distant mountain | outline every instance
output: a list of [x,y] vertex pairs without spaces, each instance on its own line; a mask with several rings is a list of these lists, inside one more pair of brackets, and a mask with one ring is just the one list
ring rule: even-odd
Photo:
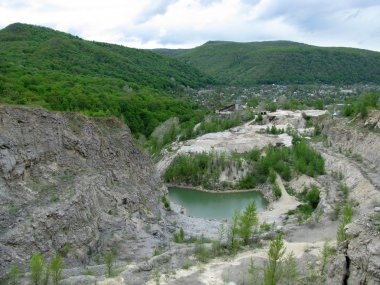
[[181,102],[164,94],[180,92],[186,85],[195,88],[205,86],[213,82],[210,76],[204,74],[193,67],[178,60],[166,57],[150,51],[97,42],[85,41],[75,36],[43,27],[17,23],[0,30],[0,102],[15,104],[30,104],[41,105],[53,110],[72,111],[78,111],[93,115],[110,115],[123,116],[128,124],[134,132],[141,132],[148,135],[158,123],[165,120],[174,115],[182,117],[186,115],[185,110],[190,110],[188,116],[192,116],[191,112],[192,108],[188,102]]
[[159,49],[155,52],[176,58],[190,64],[225,84],[241,85],[248,86],[256,84],[301,84],[320,83],[333,84],[374,83],[380,83],[380,53],[372,51],[350,48],[331,47],[327,48],[286,41],[257,42],[245,43],[218,41],[210,41],[201,46],[187,50],[175,50]]
[[0,54],[3,64],[9,64],[15,68],[44,70],[53,70],[68,73],[72,75],[107,76],[124,80],[124,81],[152,87],[159,89],[165,89],[179,85],[198,87],[212,82],[210,78],[193,68],[176,60],[169,59],[145,50],[129,48],[117,45],[86,41],[74,36],[47,28],[23,24],[13,24],[0,31]]

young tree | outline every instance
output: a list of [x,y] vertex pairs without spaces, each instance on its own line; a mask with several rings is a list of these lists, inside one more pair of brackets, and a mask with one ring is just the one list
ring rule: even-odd
[[248,240],[251,235],[253,232],[253,227],[258,225],[258,219],[256,209],[255,202],[253,199],[247,206],[244,211],[239,220],[239,232],[243,240],[243,244],[248,244]]
[[179,233],[179,235],[181,242],[183,241],[185,237],[185,233],[182,227],[181,226]]
[[52,276],[53,285],[57,285],[59,280],[62,278],[62,270],[64,266],[64,263],[61,256],[57,253],[56,254],[50,264],[50,269]]
[[296,259],[293,252],[290,252],[284,259],[282,263],[283,267],[282,274],[281,283],[284,284],[290,285],[295,284],[299,277],[299,272],[297,264]]
[[348,235],[346,233],[345,229],[346,225],[347,225],[352,222],[352,217],[353,213],[351,205],[347,204],[343,209],[343,212],[338,225],[337,236],[337,242],[339,243],[344,241],[348,239]]
[[110,277],[111,277],[113,264],[113,255],[111,251],[110,251],[106,253],[104,259],[105,257],[105,262],[107,269],[107,276]]
[[13,264],[9,273],[8,274],[8,281],[10,285],[18,285],[19,283],[19,281],[23,274],[23,270],[18,267],[17,265]]
[[327,264],[330,260],[332,256],[336,253],[336,251],[334,247],[330,245],[328,240],[327,239],[324,243],[323,247],[320,254],[321,264],[321,271],[320,273],[322,277],[325,273],[325,269]]
[[278,234],[275,239],[271,241],[268,253],[268,261],[264,269],[264,285],[276,285],[280,279],[282,274],[281,261],[285,253],[285,248],[283,239],[282,234]]
[[50,267],[45,267],[44,274],[42,281],[42,285],[48,285],[49,283],[50,274],[51,270],[50,272]]
[[43,272],[45,267],[45,263],[42,256],[40,252],[36,252],[32,257],[29,263],[30,271],[30,275],[31,283],[34,285],[38,285],[41,283],[42,275]]
[[237,249],[239,245],[238,235],[239,233],[239,225],[240,215],[238,210],[236,210],[232,218],[229,229],[229,241],[230,247],[233,251],[237,250]]

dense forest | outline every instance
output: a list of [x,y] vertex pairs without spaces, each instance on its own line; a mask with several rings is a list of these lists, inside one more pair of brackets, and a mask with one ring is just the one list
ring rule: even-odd
[[175,59],[168,58],[149,51],[134,49],[116,45],[86,41],[74,36],[47,28],[23,24],[13,24],[0,31],[0,103],[38,105],[52,110],[81,112],[90,115],[112,115],[122,118],[135,134],[141,133],[148,136],[159,123],[171,117],[176,116],[180,118],[181,122],[195,119],[201,116],[195,105],[186,100],[179,100],[172,95],[188,87],[197,88],[214,82],[209,76],[203,74],[196,69]]
[[[116,116],[125,121],[136,136],[141,134],[148,137],[159,124],[172,117],[178,117],[182,130],[174,129],[167,137],[167,141],[171,141],[181,132],[183,138],[195,137],[192,127],[203,118],[205,111],[182,95],[190,88],[196,89],[222,83],[248,85],[259,83],[287,83],[326,82],[330,83],[349,82],[380,82],[380,58],[379,53],[355,49],[333,48],[319,48],[291,42],[269,42],[244,44],[229,42],[210,42],[198,48],[186,50],[158,50],[154,52],[98,42],[85,41],[75,36],[43,27],[24,24],[12,24],[0,31],[0,103],[35,105],[58,111],[80,112],[92,116]],[[216,131],[214,121],[200,126],[198,134],[210,131]],[[150,144],[154,153],[164,143],[152,140]],[[346,115],[353,111],[345,110]]]
[[328,48],[312,46],[293,42],[283,41],[242,43],[233,42],[213,41],[192,49],[174,50],[157,49],[156,52],[179,59],[196,67],[202,71],[216,78],[219,82],[231,85],[250,86],[257,84],[301,84],[318,83],[333,84],[374,83],[380,83],[380,53],[372,51],[349,48]]

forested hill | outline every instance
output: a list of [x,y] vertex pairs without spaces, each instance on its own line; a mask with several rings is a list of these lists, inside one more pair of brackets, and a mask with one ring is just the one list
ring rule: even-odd
[[147,135],[162,121],[172,116],[192,116],[192,105],[188,102],[180,102],[165,94],[178,92],[186,85],[195,88],[208,85],[213,82],[211,78],[194,68],[178,60],[166,57],[149,51],[129,48],[117,45],[82,40],[75,36],[43,27],[17,23],[0,30],[0,103],[41,105],[53,110],[70,111],[78,111],[91,115],[114,115],[125,118],[126,122],[135,133],[143,133]]
[[380,83],[380,53],[372,51],[351,48],[319,47],[287,41],[259,42],[245,43],[213,41],[198,47],[187,50],[165,50],[159,49],[154,51],[162,54],[183,60],[184,62],[189,63],[206,73],[227,84],[250,86],[256,84],[298,84],[321,83],[329,84]]

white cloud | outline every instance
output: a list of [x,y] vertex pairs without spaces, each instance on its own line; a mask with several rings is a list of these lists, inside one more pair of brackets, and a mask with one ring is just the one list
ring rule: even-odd
[[265,40],[290,40],[324,46],[348,46],[380,50],[380,23],[377,19],[380,14],[380,2],[376,0],[348,0],[344,1],[316,0],[202,0],[111,0],[104,1],[90,0],[0,0],[0,28],[15,22],[21,22],[46,26],[72,33],[86,39],[109,42],[144,48],[165,47],[191,47],[209,40],[256,41]]

